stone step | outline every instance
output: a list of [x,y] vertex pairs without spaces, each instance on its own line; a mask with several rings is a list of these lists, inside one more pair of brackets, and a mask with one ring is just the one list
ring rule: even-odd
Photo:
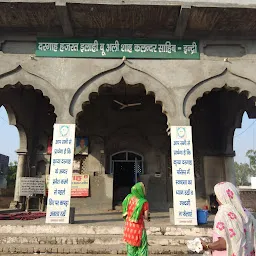
[[[45,253],[31,253],[33,254],[29,253],[18,253],[19,256],[30,256],[41,255],[45,255]],[[60,255],[64,256],[62,255],[75,256],[81,256],[86,255],[84,254],[71,254],[73,253],[65,254],[51,253],[49,254],[48,252],[48,255]],[[181,256],[185,255],[188,256],[192,256],[196,255],[194,253],[190,254],[191,253],[187,254],[182,253],[184,254],[171,254],[174,256]],[[2,256],[10,256],[9,252],[8,254],[4,253],[3,253],[0,254]],[[106,256],[106,254],[97,254],[99,256]],[[93,256],[96,254],[86,254],[88,256]],[[154,254],[154,256],[161,256],[161,254]],[[112,254],[112,256],[120,256],[117,254],[113,254],[115,255]],[[152,256],[152,253],[151,254]]]
[[[26,235],[30,234],[37,235],[42,234],[47,235],[51,234],[58,235],[104,235],[123,235],[123,227],[119,226],[96,226],[76,225],[78,224],[70,225],[24,225],[0,225],[1,234],[21,234]],[[196,227],[188,227],[166,226],[164,227],[158,226],[147,228],[147,235],[160,236],[166,235],[169,236],[192,236],[196,237],[201,236],[207,237],[208,236],[212,236],[212,228]]]
[[[18,253],[19,256],[30,256],[41,255],[39,254],[43,255],[46,253],[31,253],[33,254],[29,253]],[[60,255],[64,256],[62,255],[75,256],[83,256],[84,254],[75,254],[71,253],[65,254],[53,253],[55,254],[49,254],[52,255]],[[182,255],[190,256],[194,256],[194,254],[171,254],[174,256],[184,256]],[[1,253],[1,256],[10,256],[10,254]],[[97,254],[99,256],[106,256],[106,254]],[[88,256],[93,256],[96,254],[86,254]],[[161,256],[161,254],[156,254],[153,256]],[[115,255],[112,254],[112,256],[120,256],[117,254],[113,254]]]
[[[106,246],[100,245],[64,245],[66,246],[60,245],[40,245],[18,244],[5,244],[0,247],[0,254],[4,253],[5,254],[9,253],[12,254],[31,254],[35,253],[58,254],[71,254],[75,255],[80,254],[116,254],[120,255],[121,254],[126,255],[126,250],[125,245]],[[160,254],[177,255],[188,255],[189,253],[186,246],[149,246],[149,253],[156,255]]]
[[[23,236],[17,235],[0,235],[0,244],[10,244],[8,245],[15,244],[29,244],[34,246],[37,245],[43,245],[41,244],[48,245],[124,245],[123,237],[120,235],[102,235],[82,236],[84,235],[71,236],[39,235],[21,235]],[[194,239],[194,236],[154,236],[148,235],[148,242],[150,246],[173,246],[186,245],[188,240]]]

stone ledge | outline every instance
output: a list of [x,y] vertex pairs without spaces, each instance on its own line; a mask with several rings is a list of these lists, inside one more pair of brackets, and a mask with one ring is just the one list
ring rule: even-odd
[[[55,246],[35,245],[33,246],[29,245],[25,245],[16,244],[12,245],[4,245],[0,247],[0,254],[5,253],[19,254],[26,253],[47,253],[70,254],[122,254],[126,254],[126,249],[125,245],[115,246],[101,246],[97,245],[83,246]],[[157,246],[149,246],[149,254],[160,254],[177,255],[177,254],[181,255],[186,254],[187,256],[188,251],[186,246],[163,246],[165,247]]]
[[164,235],[168,236],[172,236],[174,234],[178,236],[208,236],[212,237],[212,229],[210,228],[204,228],[198,227],[190,228],[172,227],[166,227]]
[[[17,234],[30,235],[28,234],[35,235],[43,235],[43,234],[47,235],[51,234],[58,235],[115,235],[123,235],[123,227],[99,226],[70,225],[23,225],[0,225],[1,234],[13,234],[13,235]],[[188,235],[195,236],[211,236],[212,232],[212,228],[198,227],[184,227],[169,226],[165,227],[150,227],[146,230],[148,235],[162,236],[160,235],[173,236],[184,236]]]
[[[100,235],[88,237],[80,236],[47,236],[42,236],[0,236],[0,245],[10,245],[14,244],[27,245],[46,245],[44,246],[53,245],[95,245],[110,245],[108,246],[116,245],[120,245],[124,244],[123,237],[122,235]],[[195,236],[152,236],[148,236],[148,241],[149,245],[154,246],[171,246],[186,245],[187,240],[191,240],[195,238]]]

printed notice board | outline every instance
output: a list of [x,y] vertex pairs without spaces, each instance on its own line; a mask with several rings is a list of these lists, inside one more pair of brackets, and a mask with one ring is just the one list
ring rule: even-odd
[[195,192],[194,165],[193,154],[192,135],[192,131],[191,126],[171,126],[171,141],[172,163],[172,169],[173,191],[174,213],[174,221],[175,225],[197,225],[196,197]]
[[44,178],[28,177],[21,177],[20,188],[20,196],[30,196],[36,194],[41,195],[39,194],[44,195],[45,193],[45,182]]
[[[88,197],[89,195],[89,175],[87,174],[73,174],[72,179],[71,193],[71,197]],[[49,179],[49,175],[46,175],[45,179],[46,187],[46,193],[48,196]]]
[[48,199],[47,206],[46,223],[69,223],[70,204],[71,196],[72,173],[73,169],[74,146],[75,140],[75,124],[55,124],[54,129],[52,145],[52,153],[50,173],[49,184]]
[[71,194],[72,197],[88,197],[89,195],[89,175],[83,175],[75,174],[77,175],[73,175],[72,187]]

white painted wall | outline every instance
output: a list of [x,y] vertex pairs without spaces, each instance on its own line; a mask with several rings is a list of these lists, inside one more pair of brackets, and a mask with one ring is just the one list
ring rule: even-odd
[[256,177],[251,177],[251,187],[252,189],[256,189]]

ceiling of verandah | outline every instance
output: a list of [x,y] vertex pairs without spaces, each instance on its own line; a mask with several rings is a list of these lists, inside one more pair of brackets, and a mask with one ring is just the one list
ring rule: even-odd
[[238,36],[245,38],[252,38],[256,37],[256,9],[244,8],[204,7],[199,7],[175,5],[114,5],[92,4],[67,3],[63,5],[51,1],[47,1],[39,3],[37,1],[23,2],[4,2],[0,1],[0,33],[24,32],[33,34],[40,33],[62,35],[64,33],[74,36],[126,37],[149,38],[165,37],[172,38],[179,37],[188,38],[212,38]]

